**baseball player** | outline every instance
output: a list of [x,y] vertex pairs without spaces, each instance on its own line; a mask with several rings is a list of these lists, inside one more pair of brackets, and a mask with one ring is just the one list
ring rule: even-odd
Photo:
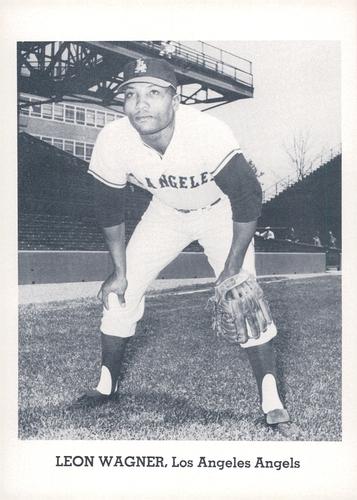
[[[126,345],[135,332],[137,323],[143,316],[146,290],[151,281],[192,241],[199,240],[216,275],[218,284],[242,270],[255,274],[254,251],[252,239],[261,210],[261,187],[243,155],[237,141],[229,127],[218,119],[187,106],[180,105],[176,89],[177,84],[174,70],[166,60],[153,58],[141,58],[125,65],[123,82],[125,118],[107,124],[98,136],[88,171],[94,178],[94,194],[97,217],[102,227],[114,266],[114,271],[103,283],[98,295],[104,305],[101,326],[102,366],[98,384],[79,398],[73,406],[80,407],[96,406],[107,402],[117,390],[122,360]],[[289,422],[289,416],[278,393],[275,356],[271,341],[277,332],[273,322],[258,339],[251,338],[242,345],[247,353],[257,382],[262,409],[269,425]],[[152,200],[125,248],[124,188],[127,182],[135,183],[153,194]]]

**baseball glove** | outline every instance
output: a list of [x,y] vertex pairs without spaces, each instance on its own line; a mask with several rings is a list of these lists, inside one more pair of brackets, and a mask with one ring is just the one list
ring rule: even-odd
[[215,295],[209,300],[213,306],[213,329],[218,338],[221,338],[231,343],[245,344],[250,337],[256,339],[260,337],[261,333],[267,330],[268,325],[272,323],[272,319],[269,306],[264,297],[263,291],[257,282],[254,276],[242,270],[240,273],[227,279],[215,287]]

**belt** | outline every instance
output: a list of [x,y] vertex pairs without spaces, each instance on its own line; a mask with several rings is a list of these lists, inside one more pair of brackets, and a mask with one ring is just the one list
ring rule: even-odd
[[205,207],[196,209],[178,209],[176,208],[175,210],[182,213],[188,213],[196,211],[205,210],[210,208],[215,205],[221,201],[221,198],[218,198],[218,199],[209,205]]

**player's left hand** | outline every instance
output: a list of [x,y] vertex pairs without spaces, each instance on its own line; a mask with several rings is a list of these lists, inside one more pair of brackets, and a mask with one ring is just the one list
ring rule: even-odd
[[270,310],[263,293],[254,276],[243,270],[235,276],[231,276],[219,285],[215,287],[215,294],[210,300],[214,304],[213,313],[213,327],[217,336],[233,343],[245,344],[251,338],[258,339],[262,333],[266,331],[268,327],[272,322]]
[[215,287],[219,285],[228,278],[234,276],[239,273],[241,269],[241,265],[237,263],[235,264],[226,265],[222,272],[221,273],[218,277],[215,283]]

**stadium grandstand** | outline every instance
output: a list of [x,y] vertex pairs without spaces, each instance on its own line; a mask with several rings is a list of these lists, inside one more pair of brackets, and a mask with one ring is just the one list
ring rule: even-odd
[[[86,43],[58,42],[23,42],[18,44],[19,82],[18,192],[19,283],[40,282],[31,278],[33,260],[24,258],[24,254],[54,252],[54,260],[59,252],[80,252],[107,253],[102,233],[96,223],[91,200],[91,176],[87,175],[88,164],[96,137],[102,127],[108,122],[122,117],[122,100],[116,90],[122,79],[122,68],[128,60],[145,55],[157,55],[168,58],[175,68],[180,86],[181,101],[187,105],[205,105],[205,109],[253,96],[252,63],[201,41],[196,48],[174,41],[168,53],[161,42],[90,42]],[[305,177],[269,199],[266,195],[259,227],[271,226],[275,233],[275,240],[266,240],[257,234],[255,240],[256,252],[302,254],[327,254],[331,265],[340,267],[340,249],[312,246],[312,233],[317,230],[325,236],[330,229],[341,242],[341,155],[338,154]],[[126,188],[126,235],[127,241],[151,199],[150,193],[129,184]],[[299,241],[289,241],[286,235],[289,227],[294,227],[299,237]],[[184,251],[199,252],[203,249],[195,242]],[[82,281],[90,280],[87,276],[83,276]]]
[[[335,156],[331,155],[330,159],[324,162],[301,179],[289,185],[275,196],[265,201],[259,223],[263,226],[270,226],[275,230],[276,240],[269,240],[264,242],[264,251],[273,251],[274,244],[277,251],[289,251],[289,245],[293,245],[295,252],[301,251],[310,252],[323,248],[326,254],[327,267],[334,267],[341,268],[341,164],[342,156],[339,151]],[[289,241],[289,230],[293,226],[296,238],[294,242]],[[320,244],[315,246],[313,240],[315,234],[320,234]],[[336,243],[332,246],[329,237],[330,230],[336,238]]]
[[300,242],[312,243],[313,234],[318,230],[322,238],[322,243],[328,246],[327,231],[332,230],[340,243],[341,239],[341,152],[322,164],[316,169],[298,181],[290,185],[274,197],[266,201],[260,224],[273,226],[294,227]]
[[[18,144],[19,167],[18,171],[19,205],[19,250],[106,250],[102,234],[95,220],[91,195],[92,177],[87,174],[88,163],[68,153],[46,143],[26,133],[20,133]],[[136,224],[149,203],[151,197],[149,193],[136,186],[127,186],[126,221],[127,240],[129,239]]]

